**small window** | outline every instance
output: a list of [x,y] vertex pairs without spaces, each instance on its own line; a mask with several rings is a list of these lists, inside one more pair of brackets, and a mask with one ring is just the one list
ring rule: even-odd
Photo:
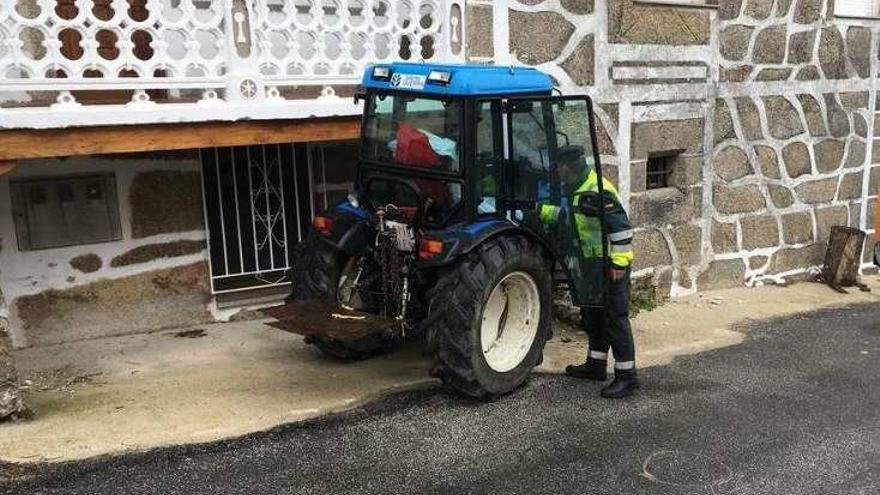
[[113,241],[121,238],[121,230],[116,192],[115,177],[111,174],[15,180],[10,182],[13,211],[19,249],[25,251]]
[[844,17],[867,18],[872,18],[878,16],[878,0],[836,0],[834,5],[835,15]]
[[661,155],[649,156],[646,167],[646,190],[658,189],[662,188],[669,187],[669,178],[676,155],[664,154]]

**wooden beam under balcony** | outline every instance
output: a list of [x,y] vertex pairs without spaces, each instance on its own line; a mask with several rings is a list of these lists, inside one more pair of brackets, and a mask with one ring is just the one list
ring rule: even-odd
[[0,161],[25,159],[189,149],[257,144],[354,140],[359,137],[360,117],[346,117],[304,120],[217,122],[86,127],[38,130],[32,129],[6,130],[0,131]]

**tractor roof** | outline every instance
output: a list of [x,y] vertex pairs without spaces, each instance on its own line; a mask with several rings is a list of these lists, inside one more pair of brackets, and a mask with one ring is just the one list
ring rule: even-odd
[[[457,96],[505,96],[549,93],[553,87],[552,81],[548,75],[533,68],[484,65],[405,63],[376,64],[367,68],[363,78],[363,86],[371,89],[408,91],[425,94]],[[448,73],[449,77],[448,83],[435,82],[429,76],[433,73]],[[390,70],[385,78],[374,77],[375,68],[386,68]]]

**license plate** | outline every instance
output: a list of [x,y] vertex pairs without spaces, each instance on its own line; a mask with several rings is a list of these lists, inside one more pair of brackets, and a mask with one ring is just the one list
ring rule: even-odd
[[409,226],[400,222],[388,221],[386,224],[388,228],[393,230],[395,234],[397,249],[404,252],[412,252],[415,248],[415,241],[413,229]]

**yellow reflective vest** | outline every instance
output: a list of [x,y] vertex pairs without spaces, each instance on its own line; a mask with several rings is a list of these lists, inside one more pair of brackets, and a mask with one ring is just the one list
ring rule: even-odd
[[[608,250],[610,261],[615,268],[624,269],[630,266],[634,257],[632,246],[633,230],[628,217],[620,202],[617,190],[609,180],[603,178],[604,201],[598,202],[605,210],[605,221],[608,232]],[[579,206],[588,202],[584,199],[592,193],[595,198],[598,193],[598,177],[594,169],[591,169],[586,177],[572,194],[575,226],[585,258],[597,258],[602,256],[602,241],[600,221],[598,215],[587,215]],[[550,204],[541,204],[539,211],[540,220],[547,224],[556,223],[562,214],[568,214],[563,207]]]

